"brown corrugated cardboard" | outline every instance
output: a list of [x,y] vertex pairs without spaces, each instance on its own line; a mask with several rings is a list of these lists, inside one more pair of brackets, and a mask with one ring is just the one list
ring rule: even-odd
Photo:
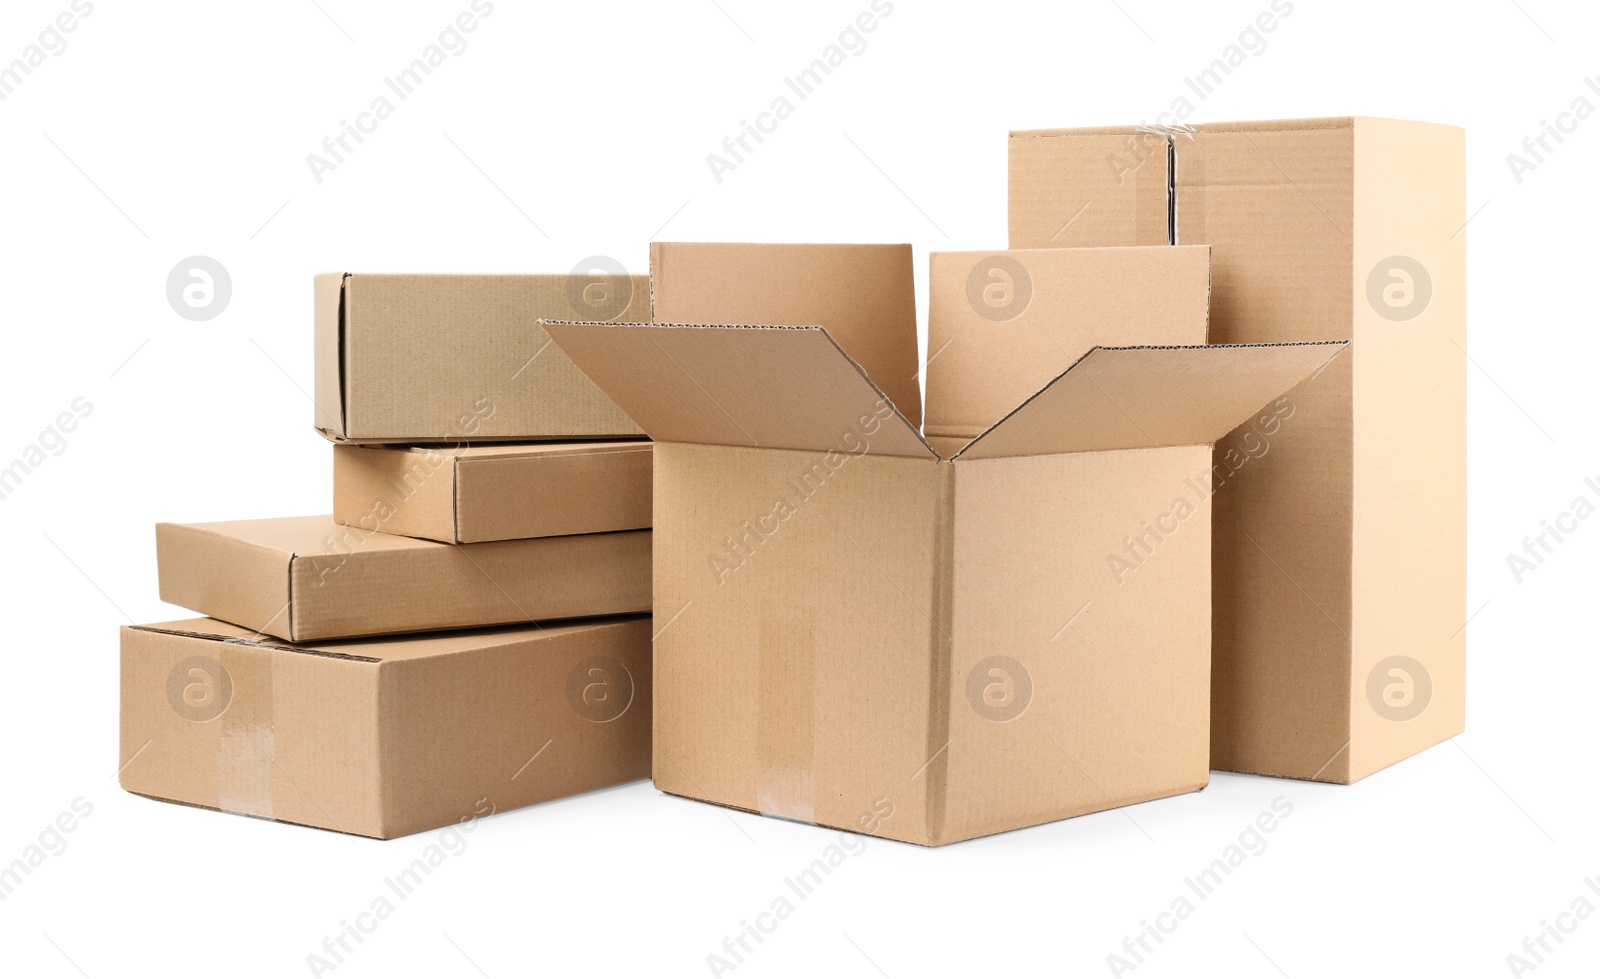
[[[945,843],[1201,788],[1208,782],[1210,512],[1204,497],[1175,503],[1211,458],[1208,443],[1333,356],[1339,345],[1096,349],[954,457],[941,457],[822,328],[808,327],[546,324],[555,341],[656,440],[656,718],[653,775],[659,789],[715,803],[923,844]],[[1131,417],[1108,444],[1061,412],[1084,411],[1101,420],[1121,410]],[[1160,549],[1135,570],[1118,572],[1116,556],[1138,535]]]
[[388,275],[332,273],[318,276],[315,283],[315,425],[323,435],[338,442],[447,443],[637,436],[640,430],[575,369],[534,322],[541,317],[575,317],[608,321],[648,320],[647,278],[621,275]]
[[643,778],[648,775],[651,702],[650,619],[635,617],[386,639],[349,640],[298,646],[263,639],[248,630],[206,618],[121,629],[121,785],[130,792],[176,802],[383,839],[474,820],[488,814]]
[[340,526],[328,515],[186,525],[166,523],[156,525],[160,599],[252,630],[295,642],[649,611],[651,531],[641,530],[455,545]]
[[[915,426],[921,426],[922,408],[919,388],[912,253],[909,245],[655,243],[651,247],[652,320],[722,325],[760,324],[825,327],[836,343],[881,385],[891,404]],[[596,321],[607,318],[582,315],[547,317]]]
[[1332,338],[1354,340],[1351,351],[1287,396],[1292,409],[1271,431],[1241,428],[1216,446],[1213,766],[1221,769],[1349,783],[1462,731],[1464,725],[1465,523],[1465,213],[1463,132],[1453,127],[1362,118],[1203,125],[1173,135],[1130,128],[1018,132],[1010,140],[1010,238],[1013,249],[1052,245],[1210,245],[1213,259],[1212,341],[1235,344]]
[[1210,270],[1208,247],[1052,248],[994,252],[936,252],[931,255],[927,426],[928,437],[970,440],[1027,399],[1093,347],[1129,344],[1205,344]]
[[651,445],[646,442],[552,442],[462,446],[390,446],[338,445],[334,447],[334,521],[347,526],[450,543],[466,543],[581,534],[648,528],[651,521]]

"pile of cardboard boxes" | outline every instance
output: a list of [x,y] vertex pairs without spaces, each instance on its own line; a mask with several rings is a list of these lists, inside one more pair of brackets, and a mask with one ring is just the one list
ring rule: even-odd
[[[325,276],[317,281],[317,426],[336,440],[335,517],[158,529],[163,597],[219,619],[124,630],[124,751],[124,785],[150,796],[385,837],[650,773],[662,791],[746,810],[924,844],[945,843],[1203,788],[1212,769],[1350,783],[1461,731],[1464,705],[1465,393],[1464,153],[1459,129],[1363,118],[1186,127],[1012,133],[1009,250],[931,256],[927,358],[919,370],[911,248],[903,245],[652,244],[650,278]],[[653,530],[644,489],[652,463],[646,444],[531,441],[642,435],[653,440]],[[505,628],[375,640],[347,637],[528,623]],[[203,710],[189,705],[192,662],[213,691]],[[655,618],[551,622],[651,608]]]

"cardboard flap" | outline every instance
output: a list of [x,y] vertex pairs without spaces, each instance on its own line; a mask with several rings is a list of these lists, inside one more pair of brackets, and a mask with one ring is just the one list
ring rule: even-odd
[[986,458],[1208,444],[1224,436],[1261,407],[1313,375],[1348,346],[1347,340],[1310,343],[1152,347],[1096,347],[1043,389],[959,452],[957,458]]
[[821,451],[908,457],[937,457],[918,432],[821,327],[648,325],[540,321],[566,354],[655,441]]

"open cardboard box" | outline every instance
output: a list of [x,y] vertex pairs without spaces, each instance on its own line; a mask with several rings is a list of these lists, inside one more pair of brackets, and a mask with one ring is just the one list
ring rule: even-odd
[[[655,440],[655,784],[664,791],[761,813],[934,845],[1203,788],[1208,781],[1211,605],[1209,508],[1171,514],[1175,487],[1210,465],[1210,444],[1328,362],[1344,344],[1095,348],[980,435],[938,451],[857,362],[820,326],[544,324],[567,354]],[[1106,572],[1107,533],[1164,519],[1182,520],[1147,573],[1117,583]],[[673,279],[720,279],[717,252],[702,252],[694,276],[666,245],[656,247],[670,274],[654,283],[658,310]],[[808,288],[831,295],[865,294],[873,283],[842,267]]]

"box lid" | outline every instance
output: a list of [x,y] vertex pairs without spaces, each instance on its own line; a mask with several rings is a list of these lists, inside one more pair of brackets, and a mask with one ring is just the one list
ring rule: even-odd
[[1349,344],[1344,341],[1279,344],[1094,348],[1039,392],[955,454],[960,460],[1214,443],[1264,405],[1315,374]]
[[716,326],[661,324],[642,325],[539,321],[571,359],[656,441],[734,446],[827,451],[934,459],[938,455],[854,360],[819,326]]

